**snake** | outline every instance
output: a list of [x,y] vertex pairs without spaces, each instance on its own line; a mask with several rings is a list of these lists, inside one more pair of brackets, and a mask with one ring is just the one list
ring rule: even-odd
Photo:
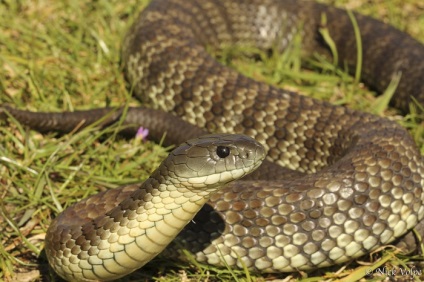
[[[120,203],[112,208],[108,200],[111,196],[110,192],[97,194],[78,203],[59,215],[49,227],[46,238],[46,252],[51,264],[60,276],[70,281],[105,280],[115,279],[139,268],[153,258],[168,245],[206,202],[212,193],[217,191],[226,184],[242,177],[258,167],[266,155],[264,147],[253,139],[244,135],[220,134],[216,135],[207,135],[185,142],[172,151],[147,180],[142,183],[111,190]],[[99,216],[97,207],[99,202],[110,206],[99,209],[108,211]],[[91,209],[96,210],[94,216],[86,211]],[[121,191],[132,191],[130,195]]]
[[[311,98],[249,78],[218,62],[210,53],[225,46],[254,46],[268,53],[281,52],[290,47],[297,36],[302,37],[302,52],[309,56],[315,52],[331,57],[333,53],[320,32],[323,25],[328,29],[337,51],[340,65],[354,70],[360,60],[363,80],[372,88],[382,93],[396,74],[402,74],[391,104],[405,112],[412,101],[424,102],[424,46],[407,34],[369,17],[353,13],[360,34],[362,59],[358,58],[359,49],[351,16],[343,10],[314,2],[287,0],[153,0],[134,21],[122,43],[122,60],[125,74],[133,93],[146,107],[96,109],[85,111],[54,113],[41,113],[18,110],[6,105],[1,106],[0,116],[12,116],[22,123],[40,131],[69,132],[78,125],[83,127],[100,119],[99,125],[106,126],[119,120],[130,126],[125,129],[133,133],[140,126],[150,129],[152,138],[161,139],[166,131],[165,143],[197,146],[197,141],[183,142],[211,132],[216,140],[248,135],[262,145],[268,154],[260,167],[242,179],[227,184],[213,193],[196,198],[197,214],[190,208],[187,214],[177,213],[186,221],[177,226],[166,219],[168,208],[191,201],[188,195],[198,195],[191,190],[172,197],[173,193],[192,179],[196,185],[208,182],[206,175],[185,175],[183,181],[175,171],[177,163],[196,172],[209,170],[213,175],[217,170],[204,168],[204,162],[192,161],[189,155],[170,154],[178,161],[167,159],[144,184],[130,185],[101,193],[78,203],[58,216],[47,231],[46,251],[50,264],[60,276],[68,280],[86,281],[111,280],[137,269],[158,253],[170,257],[180,256],[179,250],[189,250],[197,261],[218,266],[246,268],[258,272],[290,272],[322,268],[352,260],[395,241],[417,225],[424,218],[424,161],[414,141],[405,129],[394,121]],[[155,195],[158,186],[164,185],[171,188]],[[132,220],[139,217],[148,219],[132,229],[138,222]],[[222,166],[219,173],[227,175],[227,166]],[[193,156],[205,159],[194,149]],[[168,181],[167,177],[175,174],[177,178]],[[145,213],[137,214],[142,204]]]

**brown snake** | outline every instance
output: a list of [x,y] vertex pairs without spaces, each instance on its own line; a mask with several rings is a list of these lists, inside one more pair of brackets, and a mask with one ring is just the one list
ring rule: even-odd
[[[127,76],[133,87],[135,95],[154,108],[180,116],[186,121],[211,132],[246,134],[263,144],[268,152],[267,160],[298,172],[278,172],[278,168],[268,162],[251,180],[234,182],[211,196],[208,203],[178,237],[172,248],[185,248],[192,252],[198,261],[216,265],[245,266],[255,271],[282,272],[313,269],[344,262],[365,254],[402,236],[424,217],[424,164],[420,153],[409,134],[398,124],[372,115],[334,106],[254,81],[218,63],[206,52],[206,48],[216,49],[223,45],[256,46],[264,50],[284,50],[302,25],[303,48],[306,53],[316,52],[329,53],[318,32],[322,14],[327,16],[327,26],[337,47],[341,63],[353,67],[356,62],[356,46],[350,19],[344,11],[310,2],[266,0],[211,1],[155,0],[144,10],[127,35],[123,47],[123,59]],[[424,102],[424,46],[408,36],[373,19],[355,15],[362,36],[363,52],[363,77],[368,84],[380,91],[386,88],[392,76],[398,72],[403,74],[393,103],[405,111],[412,95],[420,102]],[[100,260],[93,242],[107,249],[115,249],[104,238],[113,228],[100,219],[94,225],[99,228],[86,230],[78,226],[69,227],[80,237],[64,236],[53,227],[49,228],[47,248],[50,263],[65,278],[102,280],[122,276],[122,269],[136,269],[135,258],[128,265],[113,266]],[[41,130],[73,128],[81,120],[89,122],[108,111],[48,114],[37,120],[37,115],[4,107],[22,122]],[[127,123],[137,123],[161,132],[166,131],[173,138],[172,143],[197,135],[203,131],[165,115],[158,126],[155,112],[145,115],[145,109],[129,109],[126,118]],[[107,207],[98,207],[92,218],[106,211],[135,188],[128,187],[100,196],[106,199]],[[81,214],[96,209],[82,202]],[[136,209],[128,204],[128,214]],[[120,116],[118,111],[107,123]],[[79,213],[61,216],[73,218]],[[112,251],[102,255],[110,259]],[[122,216],[115,216],[116,221],[122,220]]]

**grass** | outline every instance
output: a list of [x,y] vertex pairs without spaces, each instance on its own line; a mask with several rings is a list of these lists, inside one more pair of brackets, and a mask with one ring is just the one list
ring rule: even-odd
[[[130,22],[147,1],[67,1],[63,0],[15,1],[0,1],[0,102],[7,102],[19,108],[41,111],[55,111],[93,108],[107,105],[138,104],[129,94],[119,66],[120,48],[122,37]],[[50,281],[53,277],[42,254],[45,232],[52,218],[72,203],[99,191],[126,183],[142,180],[155,168],[166,155],[166,148],[149,142],[125,141],[115,135],[117,128],[113,127],[100,131],[93,128],[61,137],[42,135],[24,128],[13,120],[6,124],[1,122],[0,164],[0,280],[11,281]],[[348,102],[349,106],[366,111],[373,111],[380,102],[372,93],[356,85],[353,78],[340,71],[325,71],[333,68],[331,63],[320,58],[308,63],[320,71],[314,72],[300,68],[301,61],[298,50],[294,49],[278,57],[254,62],[229,50],[230,64],[246,74],[269,83],[279,84],[283,80],[285,88],[298,89],[303,93],[340,104]],[[194,263],[172,263],[168,261],[161,261],[127,279],[137,281],[155,279],[159,281],[220,280],[261,281],[281,276],[268,275],[260,276],[241,270],[219,269]],[[424,42],[424,19],[420,0],[373,1],[336,0],[336,5],[347,6],[378,17],[405,30]],[[424,135],[423,116],[415,109],[408,116],[399,116],[395,110],[383,106],[379,113],[399,122],[409,130],[424,154]],[[358,278],[363,277],[363,270],[347,265],[335,270],[313,274],[299,273],[284,276],[287,281],[297,279],[312,281]],[[372,261],[381,256],[385,259],[387,268],[402,265],[411,258],[398,256],[390,248],[370,256]],[[345,95],[354,89],[359,95]],[[310,81],[302,85],[298,81]]]

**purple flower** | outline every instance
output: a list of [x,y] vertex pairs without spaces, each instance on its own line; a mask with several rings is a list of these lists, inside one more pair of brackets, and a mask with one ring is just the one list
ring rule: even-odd
[[149,130],[146,128],[140,127],[137,131],[135,138],[137,139],[144,140],[145,140],[149,133]]

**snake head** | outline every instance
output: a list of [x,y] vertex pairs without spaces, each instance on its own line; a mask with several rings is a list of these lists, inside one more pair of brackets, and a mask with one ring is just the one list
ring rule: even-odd
[[161,172],[166,172],[167,178],[173,185],[186,187],[192,189],[200,189],[209,188],[214,189],[227,183],[238,179],[255,170],[262,162],[266,155],[264,147],[252,138],[244,135],[228,134],[215,134],[213,135],[207,135],[187,141],[171,152],[169,156],[163,163],[159,170]]

